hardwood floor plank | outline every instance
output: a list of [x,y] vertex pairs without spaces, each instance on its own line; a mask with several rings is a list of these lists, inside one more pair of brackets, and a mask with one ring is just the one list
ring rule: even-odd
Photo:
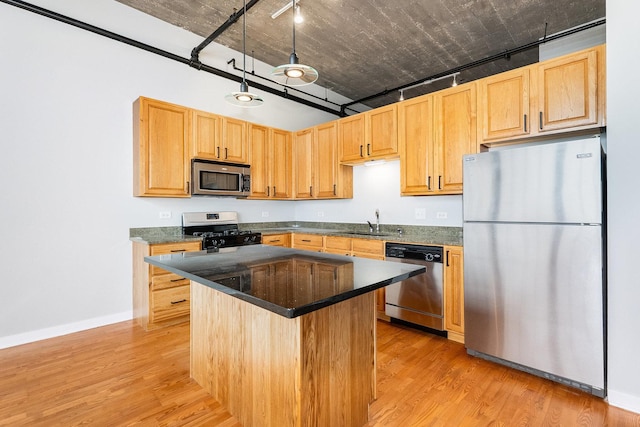
[[[240,423],[189,377],[189,323],[146,332],[131,321],[1,350],[0,355],[0,426],[206,426],[239,427]],[[463,345],[424,332],[382,322],[377,323],[377,399],[370,406],[368,427],[445,426],[536,426],[544,425],[640,427],[640,415],[609,406],[605,401],[564,386],[467,355]]]

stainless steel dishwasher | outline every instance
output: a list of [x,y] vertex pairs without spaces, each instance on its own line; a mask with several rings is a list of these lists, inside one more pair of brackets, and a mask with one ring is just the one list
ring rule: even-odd
[[426,267],[426,272],[402,281],[393,284],[386,287],[386,298],[385,313],[392,318],[440,331],[444,331],[443,310],[443,251],[441,247],[396,243],[386,243],[385,252],[385,259],[389,261],[420,265]]

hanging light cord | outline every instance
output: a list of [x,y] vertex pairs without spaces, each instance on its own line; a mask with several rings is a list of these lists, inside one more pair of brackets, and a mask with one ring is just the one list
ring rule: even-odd
[[246,0],[243,0],[243,81],[246,85],[246,14],[247,10],[246,5]]
[[295,18],[295,5],[296,1],[294,0],[292,0],[292,8],[293,16],[292,14],[293,19],[292,24],[293,22],[292,28],[293,28],[292,32],[293,38],[292,36],[293,44],[293,52],[295,55],[295,25],[296,27]]

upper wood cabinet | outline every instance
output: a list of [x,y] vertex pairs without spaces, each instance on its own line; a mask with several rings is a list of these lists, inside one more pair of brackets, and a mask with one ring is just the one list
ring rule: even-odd
[[288,199],[292,197],[292,154],[291,133],[287,131],[276,129],[254,124],[248,124],[248,131],[251,157],[250,161],[251,167],[251,198],[270,199]]
[[338,122],[340,147],[340,162],[346,164],[357,164],[372,160],[394,158],[398,158],[397,104],[392,104],[346,118],[340,119]]
[[599,81],[598,56],[604,56],[604,47],[593,48],[559,58],[542,62],[537,67],[537,76],[538,132],[544,132],[598,124],[599,120],[598,95]]
[[434,147],[433,140],[434,136],[433,119],[433,95],[425,95],[404,101],[398,103],[398,132],[399,138],[401,195],[424,195],[433,191],[434,175]]
[[477,152],[476,93],[476,82],[466,84],[436,92],[434,96],[434,182],[432,186],[441,194],[462,194],[463,172],[462,158],[464,154],[469,154]]
[[134,178],[133,183],[133,196],[170,197],[190,197],[189,183],[190,179],[190,172],[191,110],[185,107],[151,99],[140,97],[133,104],[133,130],[134,134],[133,161]]
[[479,112],[480,124],[478,132],[479,143],[487,145],[521,139],[545,136],[551,134],[595,128],[605,125],[605,49],[603,45],[553,59],[479,80]]
[[294,139],[294,157],[295,183],[294,198],[299,199],[317,199],[348,198],[352,197],[353,191],[352,171],[350,167],[339,164],[338,157],[337,126],[336,121],[296,132]]
[[524,67],[479,80],[478,84],[479,96],[479,127],[481,141],[485,141],[517,137],[531,134],[531,120],[529,94],[530,90],[530,75],[531,67]]
[[249,144],[247,136],[247,122],[214,114],[196,110],[192,110],[193,131],[192,146],[192,155],[195,157],[233,163],[247,164],[249,160]]

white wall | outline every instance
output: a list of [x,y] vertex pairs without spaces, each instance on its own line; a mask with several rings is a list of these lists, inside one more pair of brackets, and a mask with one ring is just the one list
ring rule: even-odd
[[640,28],[636,19],[640,14],[640,3],[623,0],[607,0],[607,110],[608,124],[607,131],[608,153],[608,273],[609,279],[608,368],[608,390],[610,403],[640,413],[640,341],[637,336],[640,325],[640,277],[638,273],[638,244],[640,240],[640,193],[638,189],[638,160],[640,156],[640,129],[638,125],[638,102],[640,91],[634,79],[640,67],[640,59],[636,47],[640,42]]

